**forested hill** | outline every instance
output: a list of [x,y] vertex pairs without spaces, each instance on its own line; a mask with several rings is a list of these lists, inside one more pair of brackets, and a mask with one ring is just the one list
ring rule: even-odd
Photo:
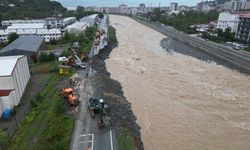
[[49,17],[60,14],[64,13],[67,9],[65,8],[59,3],[55,1],[45,0],[0,0],[0,20],[13,19],[26,19],[24,18],[31,19],[38,19],[42,18]]

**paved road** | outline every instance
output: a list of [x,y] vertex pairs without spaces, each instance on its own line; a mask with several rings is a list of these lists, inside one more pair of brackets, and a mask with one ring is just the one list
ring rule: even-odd
[[115,150],[117,149],[116,144],[114,144],[116,141],[114,130],[113,132],[110,127],[105,128],[103,129],[99,129],[98,124],[99,117],[93,118],[91,116],[89,110],[87,106],[87,100],[91,97],[93,96],[92,89],[87,86],[86,85],[86,81],[87,77],[85,76],[86,72],[88,72],[89,68],[85,70],[87,71],[79,71],[78,74],[80,81],[76,88],[80,96],[80,109],[78,110],[78,114],[73,135],[70,149],[73,150]]

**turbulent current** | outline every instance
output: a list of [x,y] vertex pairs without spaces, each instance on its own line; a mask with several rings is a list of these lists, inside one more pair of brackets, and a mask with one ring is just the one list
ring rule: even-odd
[[142,129],[142,138],[146,150],[245,150],[250,150],[250,77],[215,63],[209,63],[200,60],[193,57],[177,53],[170,54],[161,47],[161,42],[166,36],[140,24],[127,17],[110,15],[110,19],[112,26],[117,30],[118,47],[113,50],[108,60],[106,60],[108,70],[111,74],[111,78],[119,81],[122,85],[125,96],[132,104],[132,108]]

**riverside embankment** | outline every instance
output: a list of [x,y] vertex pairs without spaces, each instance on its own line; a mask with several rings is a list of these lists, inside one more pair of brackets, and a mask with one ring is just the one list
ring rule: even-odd
[[136,116],[141,127],[143,143],[146,149],[156,149],[163,150],[167,149],[176,150],[199,150],[203,149],[212,150],[236,150],[234,149],[248,150],[250,146],[250,121],[249,117],[250,113],[250,95],[249,91],[250,87],[250,77],[215,63],[210,63],[185,55],[173,52],[170,55],[166,50],[161,47],[161,42],[166,36],[135,21],[127,17],[110,15],[111,24],[116,28],[119,45],[111,51],[110,58],[106,61],[108,73],[109,71],[112,78],[120,82],[125,96],[132,105],[132,109]]

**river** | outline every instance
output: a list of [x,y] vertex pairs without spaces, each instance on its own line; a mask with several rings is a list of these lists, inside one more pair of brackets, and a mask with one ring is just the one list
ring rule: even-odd
[[142,139],[146,150],[154,149],[155,150],[250,150],[250,77],[215,63],[208,63],[192,57],[174,52],[170,54],[160,46],[162,39],[166,38],[164,35],[138,23],[127,17],[110,15],[111,25],[117,30],[118,46],[111,53],[110,57],[106,62],[108,71],[111,73],[111,78],[119,81],[122,85],[125,97],[131,102],[133,111],[137,117],[139,125],[141,126]]

